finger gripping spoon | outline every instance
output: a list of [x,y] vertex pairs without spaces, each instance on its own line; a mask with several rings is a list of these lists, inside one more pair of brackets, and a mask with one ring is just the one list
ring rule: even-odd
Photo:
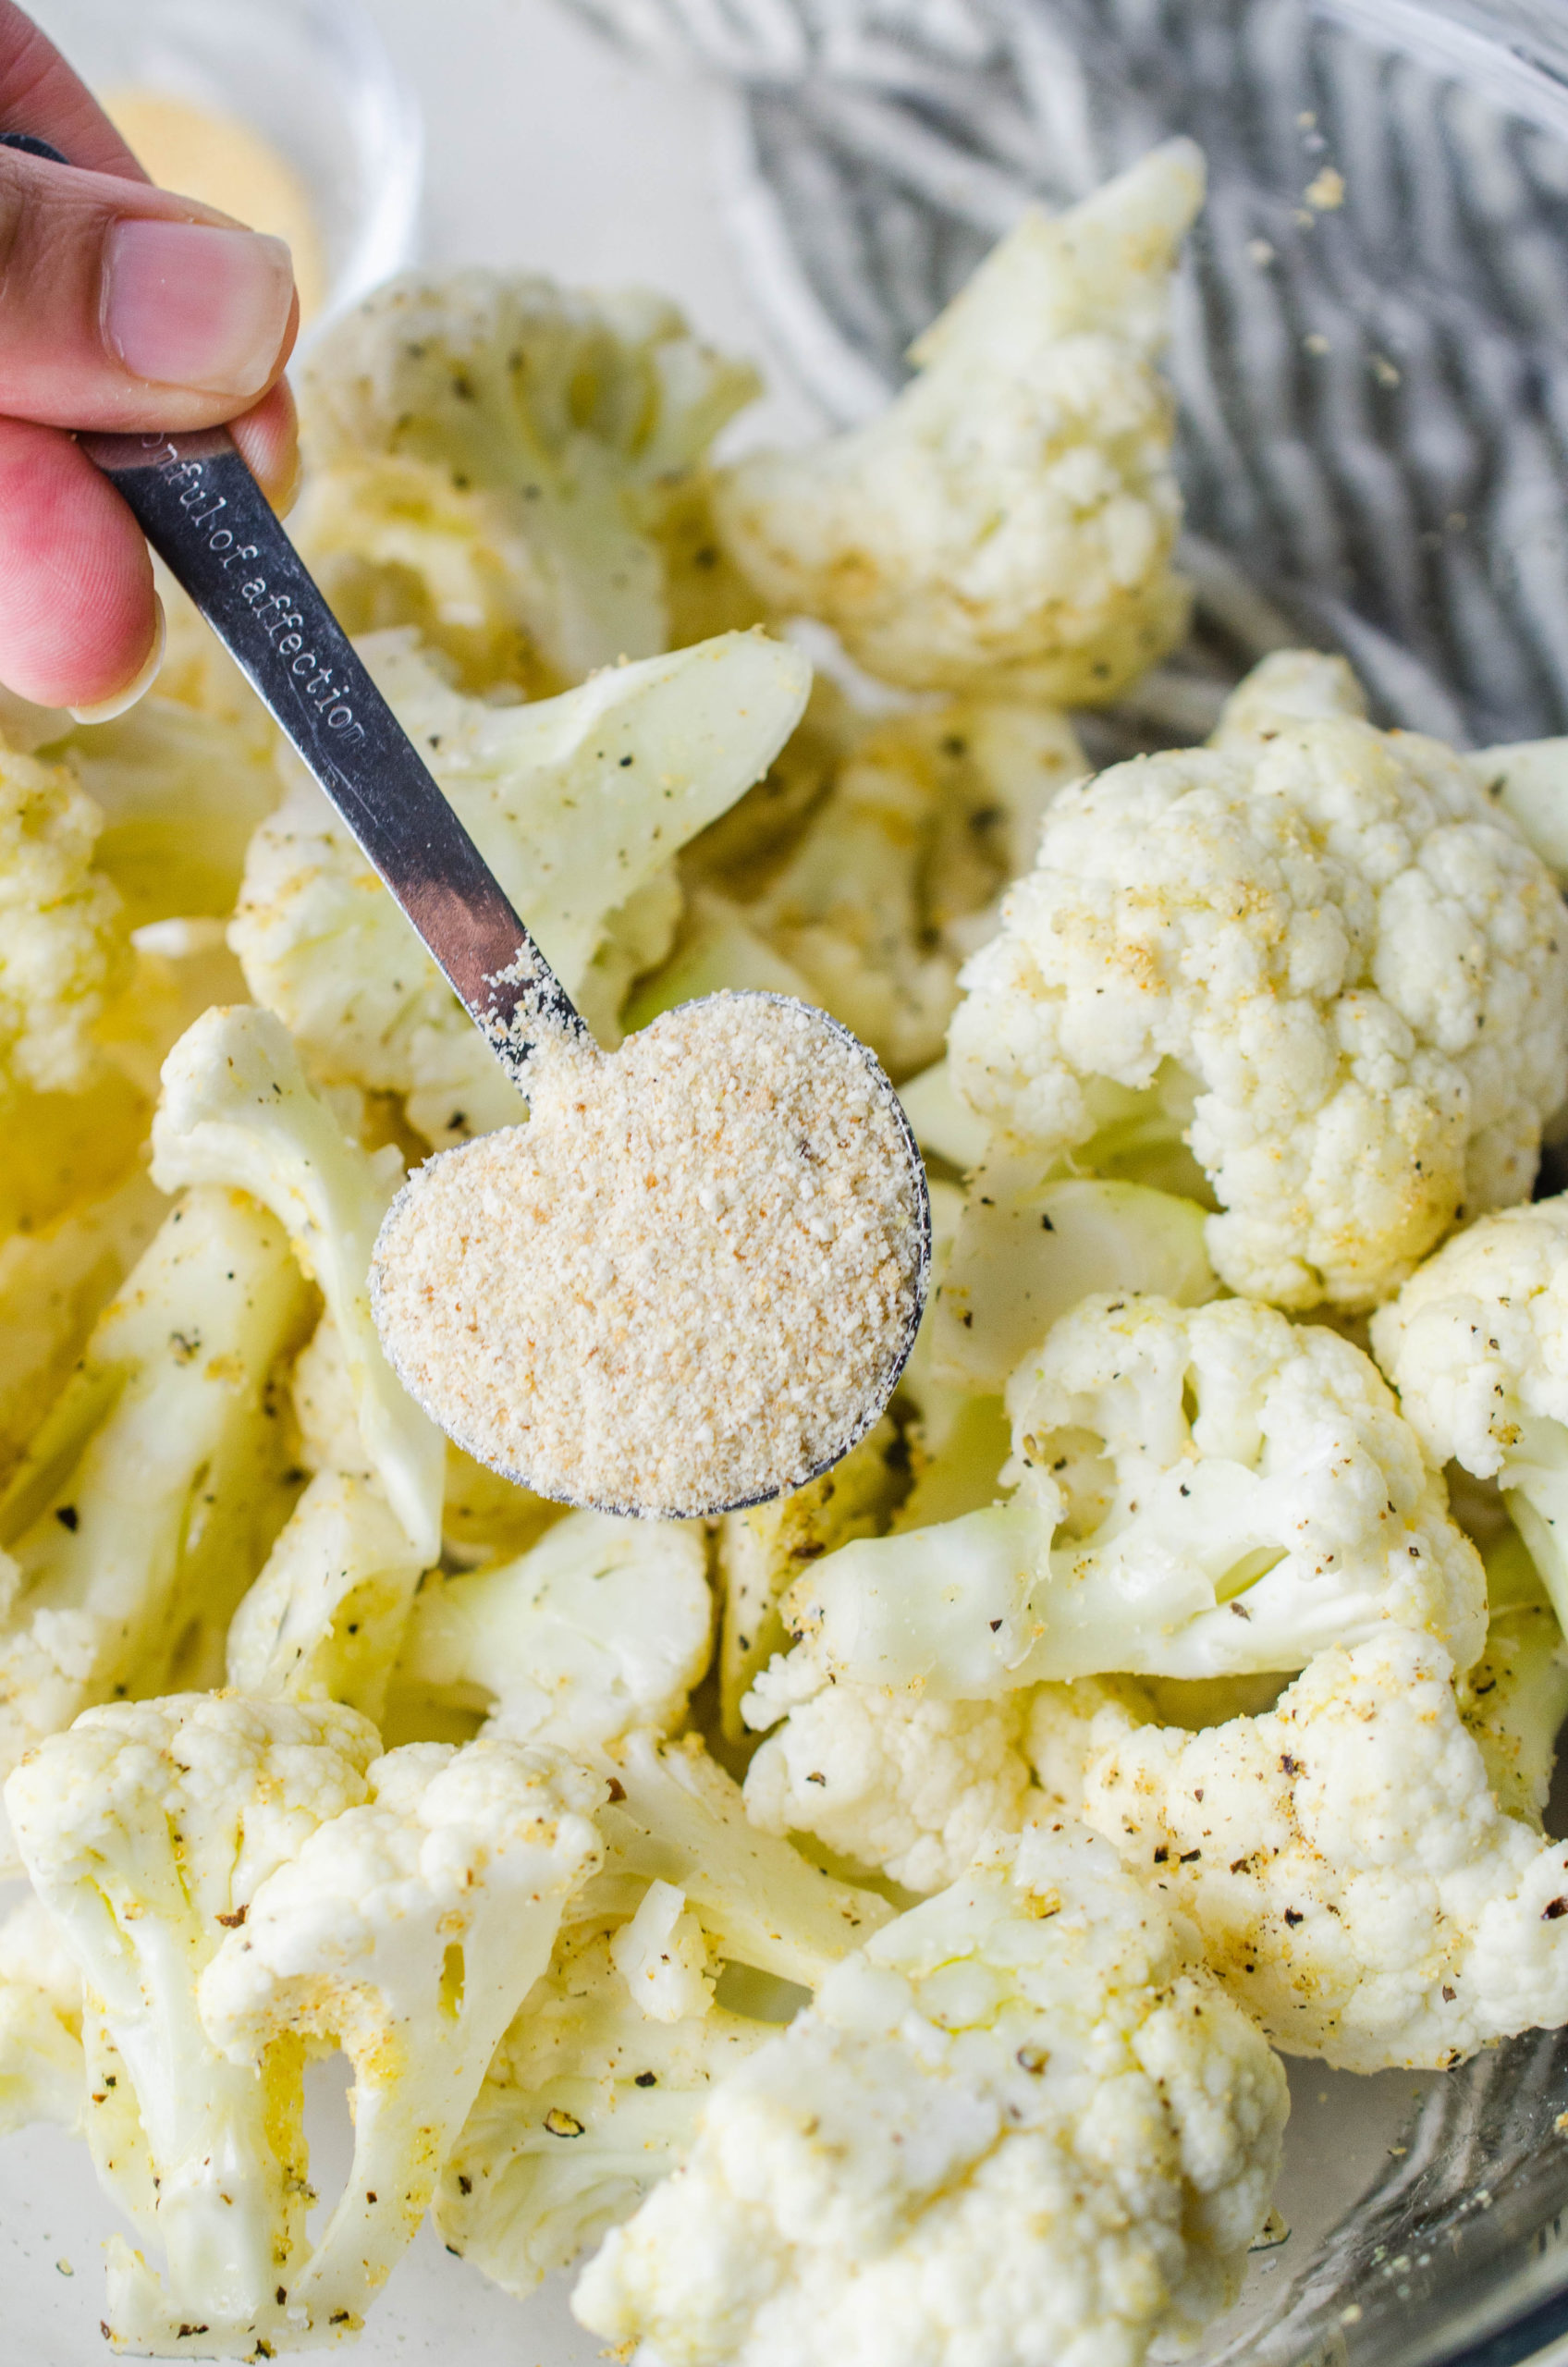
[[[171,435],[83,435],[81,448],[114,482],[154,547],[244,673],[406,914],[510,1079],[530,1098],[534,1122],[440,1155],[417,1172],[389,1213],[373,1272],[378,1322],[391,1362],[434,1418],[479,1459],[548,1495],[621,1513],[694,1517],[765,1500],[827,1469],[876,1422],[912,1349],[929,1281],[930,1216],[923,1164],[903,1112],[874,1056],[829,1014],[777,996],[723,993],[668,1014],[614,1056],[598,1054],[584,1022],[365,669],[226,430]],[[583,1144],[637,1143],[636,1178],[583,1165]],[[462,1258],[413,1264],[445,1210]]]

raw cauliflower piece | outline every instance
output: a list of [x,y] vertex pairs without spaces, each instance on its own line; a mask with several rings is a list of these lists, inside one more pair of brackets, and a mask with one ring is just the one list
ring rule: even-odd
[[1540,1831],[1551,1786],[1558,1735],[1568,1714],[1568,1643],[1524,1541],[1510,1524],[1483,1553],[1488,1574],[1489,1613],[1487,1645],[1480,1658],[1455,1688],[1464,1723],[1480,1748],[1489,1787],[1502,1810]]
[[1366,700],[1355,674],[1344,657],[1310,650],[1282,648],[1265,656],[1224,702],[1209,744],[1228,750],[1260,750],[1275,738],[1284,721],[1293,724],[1366,717]]
[[668,2023],[704,2016],[710,2009],[717,1982],[709,1968],[707,1943],[699,1921],[680,1889],[659,1879],[650,1883],[632,1917],[614,1934],[609,1950],[611,1967],[620,1978],[638,2012],[647,2018]]
[[1232,1299],[1183,1309],[1166,1302],[1097,1294],[1062,1320],[1012,1378],[1007,1395],[1024,1490],[1047,1475],[1061,1491],[1062,1526],[1052,1564],[1061,1594],[1035,1602],[1048,1627],[1042,1652],[1056,1657],[1050,1629],[1072,1631],[1075,1590],[1103,1589],[1104,1605],[1083,1614],[1091,1630],[1119,1597],[1125,1626],[1154,1609],[1173,1625],[1178,1596],[1190,1592],[1181,1650],[1154,1650],[1040,1673],[1068,1676],[1107,1669],[1189,1677],[1299,1667],[1325,1644],[1356,1642],[1389,1620],[1435,1634],[1464,1668],[1482,1648],[1486,1613],[1485,1575],[1474,1546],[1450,1517],[1444,1490],[1369,1356],[1327,1327],[1293,1325],[1276,1310]]
[[929,1316],[930,1353],[934,1368],[943,1379],[974,1391],[1000,1392],[1020,1363],[1058,1321],[1091,1293],[1147,1294],[1187,1306],[1203,1305],[1220,1290],[1205,1247],[1206,1212],[1196,1202],[1142,1184],[1062,1175],[1005,1177],[993,1166],[968,1193]]
[[1029,1695],[1024,1749],[1046,1811],[1083,1821],[1084,1788],[1090,1765],[1100,1751],[1158,1718],[1146,1690],[1132,1678],[1109,1676],[1041,1684]]
[[1211,745],[1123,763],[1059,797],[1047,813],[1035,870],[1008,894],[1001,934],[971,960],[949,1039],[952,1080],[992,1127],[996,1158],[1100,1165],[1096,1136],[1138,1119],[1190,1145],[1220,1206],[1207,1226],[1213,1267],[1233,1290],[1291,1307],[1369,1308],[1390,1294],[1458,1218],[1528,1197],[1544,1122],[1568,1095],[1568,938],[1552,877],[1484,794],[1464,757],[1418,734],[1379,732],[1350,709],[1348,676],[1305,686],[1302,653],[1267,658],[1237,693]]
[[135,929],[176,916],[227,916],[238,895],[249,837],[277,803],[282,784],[273,761],[274,730],[257,698],[246,692],[246,705],[235,716],[214,714],[156,693],[111,722],[80,727],[61,745],[102,819],[95,863],[120,893],[126,927]]
[[197,1656],[196,1637],[220,1638],[239,1593],[260,1566],[288,1508],[269,1393],[275,1364],[298,1338],[306,1309],[305,1290],[280,1226],[244,1196],[210,1187],[191,1193],[171,1214],[92,1333],[81,1364],[31,1442],[0,1502],[0,1773],[8,1772],[32,1746],[110,1696],[157,1691]]
[[910,353],[918,374],[880,417],[818,448],[749,456],[717,477],[714,513],[725,547],[776,607],[823,619],[871,673],[914,689],[963,688],[988,677],[1027,681],[1033,694],[1061,704],[1106,701],[1182,637],[1188,611],[1185,589],[1170,572],[1182,507],[1171,463],[1173,403],[1154,364],[1167,335],[1170,281],[1180,244],[1203,199],[1203,158],[1191,141],[1173,140],[1057,220],[1031,209]]
[[936,1699],[913,1687],[876,1686],[840,1679],[795,1707],[755,1755],[743,1785],[747,1816],[763,1832],[808,1832],[838,1855],[886,1875],[910,1891],[928,1894],[959,1878],[987,1832],[1015,1831],[1024,1818],[1031,1773],[1021,1746],[1029,1707],[1027,1689],[993,1702]]
[[379,1759],[366,1771],[367,1798],[320,1827],[255,1890],[244,1927],[233,1929],[201,1974],[198,2001],[203,2033],[231,2067],[253,2078],[277,2050],[309,2040],[339,2045],[354,2067],[354,2157],[342,2196],[311,2252],[285,2275],[267,2335],[276,2349],[319,2342],[332,2326],[356,2326],[425,2214],[446,2154],[466,2119],[497,2044],[527,1991],[546,1968],[567,1898],[594,1871],[601,1855],[589,1813],[603,1797],[602,1783],[507,1741],[482,1738],[463,1748],[416,1743]]
[[[504,2289],[524,2296],[622,2221],[689,2152],[701,2105],[717,2082],[772,2035],[768,2025],[711,2005],[668,2018],[640,2011],[616,1963],[617,1942],[632,1925],[594,1920],[563,1931],[548,1971],[531,1989],[496,2052],[472,2113],[444,2167],[435,2210],[437,2229],[448,2246]],[[670,1887],[655,1883],[643,1899]]]
[[[649,1732],[633,1732],[613,1746],[606,1756],[615,1780],[614,1798],[596,1819],[607,1850],[607,1876],[617,1901],[623,1901],[627,1877],[641,1888],[655,1879],[680,1891],[717,1956],[800,1987],[815,1988],[837,1962],[888,1919],[891,1910],[881,1896],[827,1875],[783,1841],[749,1822],[740,1786],[705,1753],[696,1735],[663,1745]],[[600,1900],[589,1893],[584,1910],[596,1910]]]
[[230,1931],[241,1930],[263,1883],[322,1822],[363,1801],[378,1740],[368,1722],[335,1705],[262,1704],[195,1695],[95,1709],[35,1750],[10,1777],[5,1797],[28,1871],[85,1979],[83,2036],[92,2097],[87,2130],[100,2180],[166,2260],[163,2285],[120,2238],[110,2239],[108,2322],[112,2338],[134,2349],[173,2349],[180,2324],[202,2324],[207,2356],[249,2355],[277,2316],[276,2287],[291,2283],[309,2197],[300,2115],[303,2051],[297,2038],[256,2061],[230,2062],[211,2039],[198,2008],[198,1983]]
[[741,1699],[775,1653],[787,1650],[788,1635],[781,1607],[787,1592],[809,1564],[854,1538],[877,1534],[886,1528],[909,1477],[900,1466],[898,1431],[886,1417],[845,1457],[804,1486],[761,1504],[724,1515],[718,1524],[717,1561],[724,1599],[719,1652],[720,1710],[723,1732],[732,1745],[745,1739]]
[[1568,881],[1568,739],[1555,739],[1499,746],[1474,753],[1467,761],[1484,791],[1509,817],[1561,884]]
[[[609,669],[569,694],[531,705],[492,706],[455,690],[410,632],[378,634],[361,650],[382,690],[570,994],[579,995],[635,899],[663,893],[657,883],[680,846],[761,774],[800,717],[810,670],[795,650],[755,634],[735,634],[670,656]],[[319,1076],[408,1095],[410,1121],[434,1142],[457,1140],[519,1119],[519,1097],[400,912],[315,785],[298,774],[282,807],[253,837],[231,938],[254,997],[284,1018]],[[651,968],[667,950],[680,907],[676,897],[662,944],[641,946]]]
[[[958,1187],[933,1177],[928,1184],[931,1216],[931,1282],[914,1346],[900,1380],[899,1396],[913,1414],[903,1441],[914,1478],[890,1526],[900,1531],[935,1525],[993,1503],[1001,1492],[1000,1476],[1011,1448],[1009,1427],[1000,1394],[982,1385],[977,1391],[965,1376],[955,1377],[936,1351],[942,1306],[965,1200]],[[1039,1335],[1031,1326],[1028,1345]]]
[[1034,1817],[1048,1811],[1083,1819],[1084,1787],[1089,1769],[1100,1753],[1143,1725],[1166,1724],[1194,1733],[1238,1717],[1256,1717],[1274,1708],[1287,1680],[1268,1672],[1199,1680],[1097,1676],[1040,1685],[1030,1693],[1023,1748],[1038,1790],[1029,1806]]
[[87,2111],[87,2081],[81,2040],[82,1986],[80,1972],[46,1910],[35,1897],[13,1908],[0,1926],[0,2137],[39,2121],[57,2123],[77,2133],[84,2128]]
[[584,2324],[615,2343],[644,2343],[668,2367],[796,2367],[839,2356],[885,2367],[1048,2367],[1062,2360],[1137,2367],[1154,2336],[1190,2334],[1229,2303],[1269,2201],[1288,2105],[1282,2067],[1196,1959],[1190,1935],[1156,1895],[1124,1877],[1103,1845],[1059,1828],[993,1845],[959,1883],[897,1919],[827,1979],[811,2007],[710,2092],[690,2156],[605,2243],[578,2281],[572,2306]]
[[1427,1453],[1436,1461],[1454,1461],[1475,1477],[1497,1480],[1562,1620],[1568,1619],[1568,1195],[1486,1217],[1446,1244],[1372,1320],[1374,1348]]
[[631,1521],[593,1512],[577,1512],[557,1522],[521,1559],[476,1572],[433,1576],[419,1597],[398,1671],[398,1683],[446,1706],[488,1711],[487,1733],[558,1748],[585,1760],[635,1727],[665,1732],[681,1722],[689,1695],[705,1672],[711,1650],[713,1610],[704,1539],[697,1526]]
[[152,1240],[167,1212],[167,1203],[140,1166],[112,1189],[65,1209],[52,1223],[13,1234],[0,1243],[0,1333],[6,1345],[0,1373],[0,1475],[7,1476],[78,1361],[93,1323]]
[[[670,1746],[640,1730],[612,1746],[613,1797],[596,1819],[606,1850],[605,1869],[570,1902],[549,1972],[522,2002],[443,2176],[436,2217],[445,2239],[508,2289],[523,2293],[627,2215],[689,2150],[702,2098],[729,2067],[753,2051],[856,1945],[892,1917],[886,1899],[833,1878],[747,1822],[739,1789],[693,1738]],[[714,1975],[723,1968],[723,2003],[716,2001]]]
[[374,1481],[360,1473],[336,1468],[319,1472],[309,1483],[229,1625],[226,1650],[227,1683],[255,1698],[340,1701],[374,1719],[380,1719],[425,1561]]
[[[658,1010],[716,987],[764,986],[796,992],[839,1017],[875,1049],[896,1081],[927,1066],[941,1054],[962,956],[995,926],[995,901],[1004,886],[1033,861],[1042,816],[1057,791],[1086,769],[1082,751],[1067,719],[1047,707],[974,699],[914,712],[844,736],[823,793],[782,859],[749,862],[740,873],[715,862],[726,895],[705,890],[692,936],[638,999],[638,1024]],[[700,840],[684,867],[706,872]],[[773,976],[761,972],[769,954],[780,967]]]
[[388,1502],[361,1435],[353,1375],[337,1327],[325,1313],[294,1363],[291,1392],[300,1467],[313,1475],[229,1625],[226,1648],[227,1681],[237,1690],[259,1698],[339,1700],[382,1723],[387,1692],[426,1561]]
[[462,660],[476,687],[509,678],[532,689],[562,687],[619,659],[649,657],[668,646],[670,612],[659,530],[682,477],[730,416],[761,390],[753,370],[699,343],[674,305],[647,292],[572,292],[539,276],[472,270],[445,276],[409,273],[386,284],[323,336],[300,376],[300,426],[308,475],[293,532],[350,630],[412,622]]
[[255,1196],[284,1226],[304,1271],[320,1285],[346,1360],[363,1450],[421,1568],[439,1554],[445,1441],[394,1376],[383,1354],[371,1310],[367,1282],[372,1253],[386,1210],[403,1180],[403,1159],[393,1147],[369,1155],[345,1134],[327,1105],[311,1088],[288,1030],[270,1012],[241,1006],[209,1010],[180,1039],[165,1062],[163,1098],[153,1126],[153,1179],[167,1192],[190,1184],[236,1186]]
[[1369,1358],[1337,1334],[1241,1300],[1185,1310],[1160,1299],[1097,1295],[1061,1320],[1009,1386],[1018,1490],[1009,1502],[939,1526],[851,1543],[823,1558],[795,1587],[787,1607],[799,1644],[758,1678],[744,1706],[749,1722],[764,1725],[845,1682],[920,1688],[929,1699],[986,1699],[1038,1681],[1118,1671],[1193,1678],[1299,1668],[1328,1644],[1358,1642],[1390,1621],[1432,1631],[1467,1667],[1485,1641],[1486,1584],[1479,1555],[1448,1515],[1442,1486]]
[[52,763],[0,747],[0,1088],[77,1093],[92,1081],[97,1060],[92,1030],[128,964],[121,902],[116,889],[92,862],[104,818],[68,765]]
[[1089,1766],[1084,1812],[1139,1872],[1156,1879],[1199,1925],[1210,1964],[1280,2047],[1354,2070],[1451,2065],[1499,2038],[1568,2019],[1568,1849],[1498,1809],[1478,1745],[1460,1718],[1449,1657],[1433,1639],[1391,1626],[1352,1650],[1323,1652],[1282,1696],[1275,1711],[1194,1733],[1145,1726],[1107,1748]]

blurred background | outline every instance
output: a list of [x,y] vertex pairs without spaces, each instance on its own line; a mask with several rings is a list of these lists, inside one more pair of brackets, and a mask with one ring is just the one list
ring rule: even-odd
[[714,164],[731,116],[717,88],[630,54],[552,0],[32,0],[31,12],[100,92],[153,175],[290,239],[303,293],[316,309],[350,300],[410,259],[533,268],[588,284],[643,282],[673,295],[707,336],[759,358],[781,386],[751,432],[801,435],[817,418],[746,294],[743,273],[714,202]]
[[729,444],[795,439],[872,412],[900,379],[902,351],[1031,200],[1067,203],[1177,129],[1199,137],[1210,159],[1210,199],[1180,276],[1171,357],[1201,643],[1158,689],[1161,713],[1112,717],[1090,742],[1103,762],[1200,715],[1260,632],[1345,650],[1368,685],[1378,717],[1477,747],[1568,730],[1568,6],[1518,0],[35,0],[38,17],[101,92],[159,177],[290,236],[318,318],[410,259],[544,269],[571,283],[650,285],[676,298],[702,334],[760,362],[772,392],[729,431]]

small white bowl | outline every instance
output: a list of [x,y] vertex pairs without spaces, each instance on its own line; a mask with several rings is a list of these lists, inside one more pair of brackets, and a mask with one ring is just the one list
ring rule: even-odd
[[374,23],[353,0],[31,0],[29,10],[88,84],[105,93],[132,88],[234,118],[259,133],[293,170],[310,204],[322,245],[325,294],[312,330],[411,260],[416,245],[423,168],[423,126],[417,102],[397,74]]

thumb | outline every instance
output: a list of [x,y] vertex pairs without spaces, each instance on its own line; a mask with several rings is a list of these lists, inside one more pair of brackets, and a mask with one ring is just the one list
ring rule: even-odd
[[290,257],[284,242],[243,229],[211,209],[121,178],[73,168],[0,147],[0,411],[12,418],[69,428],[174,430],[220,423],[255,403],[280,377],[299,325]]

